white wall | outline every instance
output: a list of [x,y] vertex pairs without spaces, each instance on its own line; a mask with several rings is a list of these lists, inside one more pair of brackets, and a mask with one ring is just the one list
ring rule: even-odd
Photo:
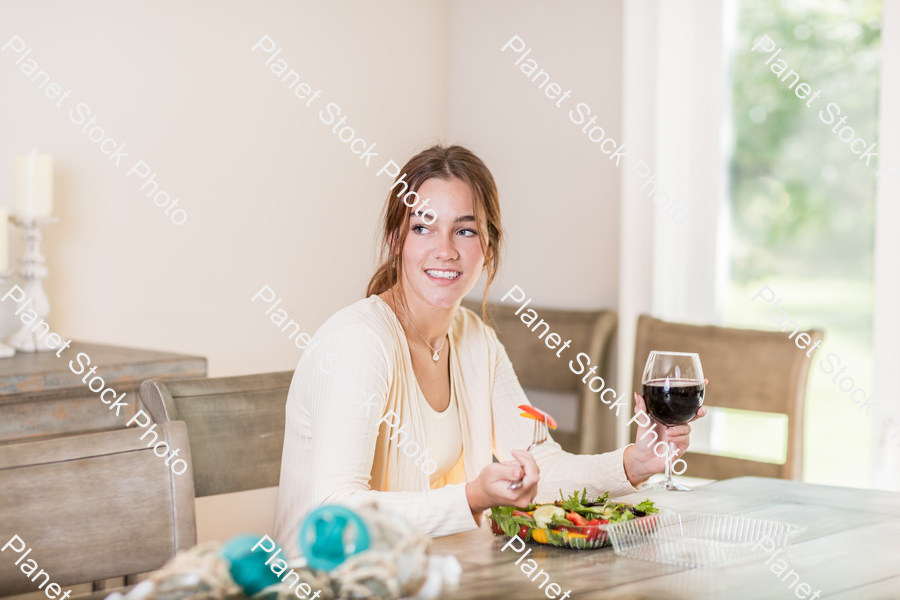
[[[48,230],[45,250],[52,273],[46,282],[55,327],[78,339],[207,355],[212,377],[293,368],[301,354],[249,299],[264,283],[285,299],[280,305],[310,333],[338,308],[360,298],[372,269],[372,242],[389,179],[374,174],[389,157],[402,162],[419,146],[442,135],[446,118],[445,69],[446,27],[442,4],[400,2],[378,7],[361,1],[336,4],[289,2],[258,4],[205,2],[136,4],[96,1],[85,3],[33,2],[3,5],[0,40],[19,34],[33,50],[30,55],[73,95],[58,109],[17,68],[10,50],[0,54],[0,81],[4,128],[0,149],[0,189],[11,193],[12,156],[36,146],[55,157],[57,212],[63,222]],[[138,157],[151,164],[163,189],[178,196],[190,215],[185,225],[176,226],[138,190],[139,180],[124,175]],[[307,109],[265,65],[266,55],[249,49],[266,33],[284,49],[279,55],[322,95]],[[128,158],[117,169],[67,116],[78,101],[87,103],[113,138],[127,143]],[[368,168],[318,119],[318,110],[333,100],[379,155]]]
[[[896,432],[893,428],[900,410],[900,400],[893,392],[900,352],[896,341],[900,333],[900,315],[897,310],[897,299],[900,294],[900,274],[897,267],[897,258],[900,254],[900,240],[896,234],[896,225],[900,220],[896,188],[890,189],[897,184],[897,165],[900,161],[900,119],[897,108],[900,101],[900,78],[898,72],[900,53],[900,0],[885,0],[884,5],[884,25],[882,33],[882,76],[880,92],[879,138],[882,151],[879,162],[878,194],[876,204],[877,215],[875,239],[875,278],[873,340],[875,379],[875,387],[883,405],[872,412],[873,429],[872,444],[873,469],[872,486],[879,489],[900,490],[900,453],[897,448]],[[893,417],[887,417],[888,410],[893,411]]]
[[[634,0],[627,3],[624,20],[625,26],[624,128],[633,154],[623,183],[620,255],[622,259],[619,286],[619,393],[630,393],[637,320],[642,313],[673,321],[716,323],[727,278],[728,251],[723,242],[729,233],[728,166],[730,158],[729,43],[736,21],[735,0],[674,0],[664,3],[653,0]],[[619,418],[618,446],[628,442],[627,413]],[[679,224],[673,203],[688,213]],[[649,168],[636,169],[637,160],[642,160]],[[706,430],[702,425],[697,430],[702,435]]]
[[[645,182],[633,174],[623,179],[620,229],[622,236],[620,241],[621,267],[619,282],[618,367],[618,394],[630,395],[637,320],[639,315],[652,312],[653,294],[654,236],[648,234],[655,225],[655,207],[640,188]],[[625,5],[623,20],[623,59],[625,75],[623,79],[623,130],[634,148],[652,156],[656,153],[657,135],[657,63],[659,52],[657,36],[659,19],[657,3],[653,0],[633,0]],[[627,423],[631,411],[624,411],[618,420],[617,445],[629,442]]]
[[[622,10],[621,2],[465,2],[451,4],[450,138],[471,146],[491,167],[500,192],[503,223],[506,230],[506,260],[491,295],[496,302],[516,284],[533,300],[531,306],[576,309],[615,308],[617,303],[619,250],[619,191],[621,171],[571,119],[581,120],[575,106],[584,101],[606,135],[621,144]],[[578,396],[526,390],[532,402],[557,416],[562,430],[574,430],[578,407]],[[532,58],[539,65],[530,76],[521,70]],[[554,82],[561,88],[556,98],[549,98],[546,89]],[[519,42],[500,52],[517,35],[524,43],[524,50]],[[478,286],[469,297],[480,298],[484,288]],[[550,73],[549,82],[540,72]]]
[[[506,260],[493,294],[496,301],[515,284],[525,290],[536,306],[577,309],[615,308],[617,303],[619,192],[621,170],[568,117],[579,102],[586,102],[607,134],[621,144],[621,38],[622,2],[478,2],[473,0],[451,4],[450,139],[468,144],[488,163],[498,184],[507,238]],[[531,58],[539,65],[532,78],[542,69],[571,96],[565,100],[549,99],[538,85],[545,80],[543,75],[534,83],[519,69]],[[521,54],[499,50],[516,34],[527,44]],[[514,62],[531,47],[532,51],[517,66]]]

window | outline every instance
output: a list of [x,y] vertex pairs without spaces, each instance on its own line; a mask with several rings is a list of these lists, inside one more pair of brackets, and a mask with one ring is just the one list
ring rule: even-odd
[[[810,2],[757,0],[741,3],[734,66],[732,108],[735,138],[731,175],[730,271],[722,324],[737,327],[778,329],[765,313],[772,305],[750,299],[765,284],[781,298],[779,306],[804,328],[822,328],[826,338],[814,356],[806,397],[804,481],[861,487],[869,487],[872,421],[848,401],[848,395],[819,366],[830,352],[837,355],[859,388],[872,392],[873,249],[877,158],[868,165],[849,149],[855,138],[865,139],[867,147],[878,140],[881,2],[876,0]],[[719,452],[746,455],[746,442],[724,440]],[[775,42],[774,50],[747,52],[763,34]],[[716,418],[738,428],[742,415],[728,413]],[[760,438],[761,446],[777,442],[785,429],[775,426],[770,439]],[[794,89],[804,82],[811,87],[806,99],[799,99]],[[781,59],[788,65],[779,77],[773,70]]]

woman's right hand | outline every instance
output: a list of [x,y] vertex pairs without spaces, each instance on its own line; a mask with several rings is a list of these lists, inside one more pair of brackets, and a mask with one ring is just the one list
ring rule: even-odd
[[[513,506],[524,508],[529,505],[536,496],[539,477],[539,468],[531,453],[521,450],[511,450],[515,460],[502,463],[493,463],[485,467],[475,480],[467,482],[465,489],[469,505],[474,514],[497,506]],[[509,490],[509,484],[523,478],[523,484],[519,489]]]

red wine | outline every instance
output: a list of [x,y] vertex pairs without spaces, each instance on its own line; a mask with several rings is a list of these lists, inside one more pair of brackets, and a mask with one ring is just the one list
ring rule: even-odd
[[670,379],[658,379],[643,383],[642,390],[645,403],[650,415],[660,422],[667,426],[673,426],[685,424],[695,417],[702,403],[705,391],[703,385],[698,384],[696,380]]

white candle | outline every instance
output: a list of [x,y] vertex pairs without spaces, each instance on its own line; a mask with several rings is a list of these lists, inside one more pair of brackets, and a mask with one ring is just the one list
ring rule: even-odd
[[14,194],[15,202],[15,214],[20,218],[27,219],[35,217],[42,217],[51,216],[53,211],[53,167],[51,155],[40,155],[35,152],[31,154],[15,156]]
[[0,207],[0,271],[7,271],[9,266],[8,253],[8,211],[7,207]]

